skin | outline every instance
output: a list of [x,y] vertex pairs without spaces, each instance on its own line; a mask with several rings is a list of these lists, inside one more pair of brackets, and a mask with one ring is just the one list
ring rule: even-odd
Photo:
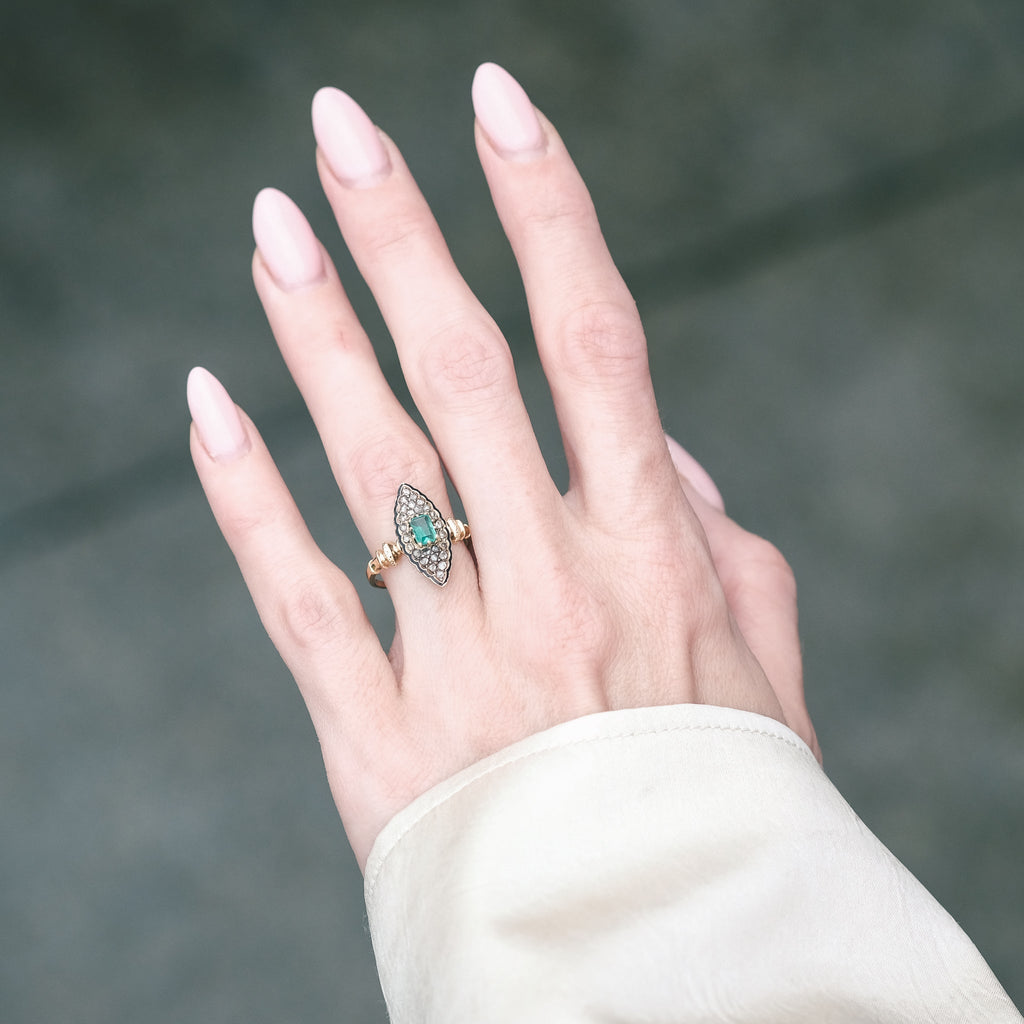
[[[360,867],[386,821],[439,781],[519,739],[579,716],[621,708],[691,702],[732,707],[769,716],[788,725],[819,754],[804,698],[793,574],[778,549],[728,519],[715,485],[690,455],[663,435],[649,373],[645,337],[633,302],[606,249],[588,192],[555,130],[540,114],[520,113],[529,145],[511,153],[482,123],[497,121],[478,96],[477,149],[495,204],[523,277],[540,358],[552,392],[570,470],[569,489],[561,495],[548,474],[517,386],[508,345],[455,268],[436,224],[392,141],[377,134],[385,157],[350,181],[318,150],[318,171],[339,228],[390,329],[411,394],[431,433],[432,443],[397,402],[325,252],[308,235],[306,257],[315,279],[287,280],[279,253],[255,252],[254,281],[283,356],[314,417],[338,484],[370,553],[393,534],[392,513],[397,485],[407,480],[450,514],[441,466],[450,474],[473,530],[472,545],[455,545],[449,584],[437,589],[405,559],[383,575],[396,613],[396,640],[383,650],[360,602],[388,598],[340,572],[317,548],[252,422],[238,409],[236,449],[215,450],[194,415],[191,450],[206,494],[272,640],[296,679],[319,736],[332,792]],[[511,521],[518,537],[514,556],[505,538]]]

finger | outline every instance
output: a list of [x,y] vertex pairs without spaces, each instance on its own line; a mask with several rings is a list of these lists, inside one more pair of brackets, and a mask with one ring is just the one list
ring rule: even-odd
[[706,469],[685,449],[669,435],[665,435],[672,461],[678,473],[689,481],[693,488],[707,503],[721,512],[725,513],[725,504],[719,489]]
[[743,529],[725,514],[720,492],[711,477],[695,458],[666,434],[669,451],[687,497],[705,532],[717,572],[731,612],[748,647],[761,666],[779,701],[788,725],[805,740],[820,761],[821,754],[807,707],[804,688],[795,578],[789,565],[776,547],[762,538]]
[[357,719],[368,725],[385,723],[397,694],[389,664],[349,580],[322,554],[311,537],[285,485],[251,422],[244,418],[219,382],[207,371],[197,368],[188,377],[188,400],[193,419],[192,454],[202,485],[222,532],[239,565],[268,634],[294,676],[321,736],[338,728],[338,723]]
[[[255,285],[282,353],[317,426],[335,477],[369,551],[394,538],[393,512],[399,485],[407,482],[429,496],[446,518],[450,515],[442,469],[433,446],[401,406],[384,377],[370,341],[354,313],[335,270],[300,211],[289,198],[277,190],[265,189],[257,196],[253,210],[253,226],[258,248],[252,265]],[[405,558],[386,571],[386,582],[401,616],[410,608],[423,615],[422,578]],[[474,591],[476,587],[472,561],[462,544],[454,547],[449,596],[459,590]]]
[[535,110],[521,87],[506,71],[490,63],[479,67],[473,85],[478,151],[499,216],[515,253],[524,282],[538,348],[552,392],[575,489],[587,507],[616,519],[639,495],[651,492],[652,479],[675,485],[665,473],[664,444],[649,372],[645,339],[635,305],[607,250],[588,192],[557,133]]
[[559,497],[549,477],[520,394],[507,344],[457,271],[433,217],[396,148],[378,133],[363,111],[345,93],[325,88],[314,99],[313,114],[322,183],[346,242],[375,297],[393,337],[409,388],[470,516],[478,562],[483,568],[489,544],[505,548],[509,521],[526,522],[526,515],[538,502],[553,504]]

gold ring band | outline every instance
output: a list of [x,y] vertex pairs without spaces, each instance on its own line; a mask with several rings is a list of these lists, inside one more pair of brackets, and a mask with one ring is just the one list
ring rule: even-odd
[[421,492],[404,482],[399,488],[396,498],[394,516],[396,540],[384,542],[369,561],[366,570],[367,580],[374,587],[387,588],[381,576],[384,569],[395,565],[404,554],[420,572],[442,588],[447,582],[451,565],[451,550],[453,545],[470,538],[470,528],[466,523],[454,518],[445,519],[435,505]]

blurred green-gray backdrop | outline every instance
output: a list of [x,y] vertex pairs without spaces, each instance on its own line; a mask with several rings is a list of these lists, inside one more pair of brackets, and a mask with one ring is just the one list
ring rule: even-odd
[[[184,376],[195,362],[209,366],[258,420],[326,551],[357,576],[367,556],[334,492],[318,445],[249,285],[251,197],[266,184],[292,193],[331,246],[391,372],[396,364],[373,307],[338,242],[315,180],[308,100],[322,83],[345,87],[401,145],[472,284],[508,331],[543,441],[558,470],[557,441],[523,313],[521,290],[474,157],[469,83],[480,60],[504,62],[560,128],[593,192],[609,241],[645,315],[665,425],[712,470],[736,518],[776,541],[794,564],[801,586],[809,695],[831,776],[864,818],[967,928],[1018,1003],[1024,998],[1024,464],[1022,458],[1024,363],[1024,6],[1017,0],[463,0],[286,3],[191,0],[7,3],[0,14],[0,811],[0,1018],[7,1023],[384,1021],[363,919],[359,878],[335,814],[304,707],[260,627],[187,463]],[[367,590],[376,621],[387,630],[388,598]]]

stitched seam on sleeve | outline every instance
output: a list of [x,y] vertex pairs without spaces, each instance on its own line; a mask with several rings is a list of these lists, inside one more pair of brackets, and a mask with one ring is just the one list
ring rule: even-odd
[[553,740],[541,747],[492,765],[482,773],[467,780],[426,807],[396,835],[387,848],[377,860],[372,878],[368,879],[365,890],[365,898],[368,905],[372,901],[380,875],[388,858],[407,835],[428,817],[456,796],[497,771],[537,756],[557,750],[564,750],[572,747],[644,736],[702,731],[734,732],[763,737],[788,745],[800,753],[808,753],[802,745],[789,738],[768,730],[736,725],[706,724],[683,724],[646,729],[636,729],[598,736],[584,737],[569,741]]

